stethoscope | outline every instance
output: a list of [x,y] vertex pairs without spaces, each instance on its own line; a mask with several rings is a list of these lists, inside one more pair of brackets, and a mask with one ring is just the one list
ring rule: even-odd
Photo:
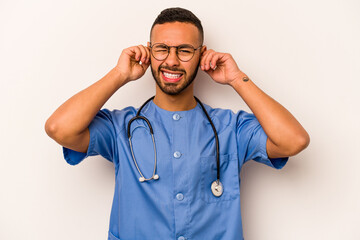
[[[132,157],[136,167],[140,175],[139,181],[142,182],[149,181],[153,179],[158,181],[159,176],[156,172],[157,161],[156,152],[156,148],[153,129],[149,121],[146,117],[139,115],[144,106],[156,96],[153,96],[144,103],[137,112],[136,116],[131,119],[128,123],[127,133],[129,141]],[[145,178],[140,169],[135,158],[132,145],[131,139],[131,135],[130,130],[131,124],[135,119],[140,119],[144,120],[147,124],[149,128],[153,143],[154,153],[155,154],[154,161],[154,168],[152,176],[149,178]],[[214,125],[200,100],[194,96],[195,99],[200,105],[211,125],[215,136],[216,144],[217,171],[217,179],[211,183],[211,190],[214,196],[219,197],[223,194],[223,186],[220,180],[220,167],[219,146],[219,142],[217,132]]]

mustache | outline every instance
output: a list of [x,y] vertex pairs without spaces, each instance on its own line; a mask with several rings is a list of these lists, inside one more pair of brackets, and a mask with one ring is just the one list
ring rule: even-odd
[[186,71],[182,69],[172,67],[166,66],[159,66],[159,71],[163,70],[161,69],[177,72],[181,72],[186,73]]

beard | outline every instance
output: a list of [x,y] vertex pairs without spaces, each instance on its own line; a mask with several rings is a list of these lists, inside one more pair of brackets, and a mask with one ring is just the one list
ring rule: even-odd
[[[184,69],[173,68],[166,66],[164,66],[160,65],[156,73],[152,66],[151,67],[151,71],[154,79],[156,83],[163,93],[170,95],[177,95],[179,94],[187,88],[194,80],[197,74],[200,63],[200,60],[192,74],[188,76]],[[182,72],[183,72],[183,79],[180,81],[184,81],[181,83],[174,83],[162,82],[161,79],[161,75],[160,77],[161,72],[160,69],[166,69],[171,71]]]

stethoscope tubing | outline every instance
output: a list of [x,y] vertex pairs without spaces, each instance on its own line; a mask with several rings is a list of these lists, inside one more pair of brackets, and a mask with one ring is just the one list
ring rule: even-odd
[[219,182],[220,178],[220,165],[219,148],[219,141],[217,132],[215,127],[206,110],[202,103],[198,98],[194,96],[194,97],[198,103],[199,103],[211,125],[215,136],[216,146],[216,150],[217,168],[217,179]]
[[[132,157],[134,161],[136,167],[141,176],[140,180],[141,182],[150,180],[155,179],[156,181],[159,177],[156,173],[157,160],[156,155],[156,147],[154,137],[154,132],[150,122],[146,117],[142,116],[140,116],[141,111],[146,104],[150,101],[154,99],[155,96],[153,96],[147,100],[139,109],[137,112],[136,116],[135,116],[128,122],[127,133],[129,141]],[[153,174],[151,178],[145,178],[140,169],[135,158],[132,146],[131,139],[131,124],[135,119],[140,119],[144,120],[147,124],[148,125],[153,142],[155,155],[154,167]],[[217,170],[217,182],[219,185],[220,179],[220,162],[219,145],[219,141],[217,132],[215,127],[205,108],[202,103],[198,98],[194,96],[195,100],[199,103],[201,107],[212,127],[215,136],[216,148]]]

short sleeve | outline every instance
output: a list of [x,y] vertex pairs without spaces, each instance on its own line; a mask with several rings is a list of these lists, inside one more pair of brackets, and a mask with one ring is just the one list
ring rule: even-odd
[[237,123],[236,130],[239,156],[243,156],[240,158],[241,166],[246,162],[250,160],[254,160],[260,163],[267,165],[276,169],[282,169],[287,162],[289,157],[279,158],[270,159],[267,154],[266,148],[267,136],[262,127],[257,119],[254,114],[248,113],[244,111],[239,111],[237,114]]
[[72,165],[76,165],[89,156],[101,155],[109,161],[113,161],[114,157],[114,153],[116,145],[116,133],[111,112],[107,109],[101,109],[96,115],[89,125],[90,139],[88,149],[86,153],[78,152],[68,148],[63,147],[63,154],[65,159],[68,163]]

